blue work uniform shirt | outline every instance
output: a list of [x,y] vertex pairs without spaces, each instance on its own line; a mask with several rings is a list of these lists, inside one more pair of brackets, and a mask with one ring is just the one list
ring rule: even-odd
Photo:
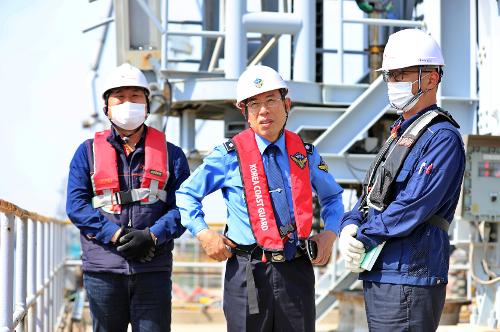
[[[449,263],[449,241],[448,234],[434,225],[430,225],[427,220],[435,214],[451,223],[458,202],[465,165],[465,156],[462,139],[457,129],[448,121],[440,119],[429,126],[415,144],[405,160],[396,178],[392,195],[392,202],[381,212],[370,207],[366,220],[362,220],[362,214],[358,211],[359,201],[354,208],[343,216],[339,233],[346,225],[355,224],[359,226],[356,238],[364,244],[366,251],[385,241],[387,241],[372,270],[359,274],[362,280],[400,284],[429,285],[446,283]],[[433,104],[405,121],[401,116],[392,127],[400,125],[397,131],[399,136],[419,117],[428,111],[438,108]]]
[[[236,150],[229,153],[223,145],[219,145],[214,150],[181,186],[176,193],[176,202],[181,214],[181,223],[194,235],[208,227],[204,219],[204,214],[202,210],[202,199],[207,195],[220,189],[222,193],[227,209],[227,220],[228,230],[226,234],[231,240],[238,244],[245,245],[254,244],[256,241],[252,233],[247,210]],[[315,148],[312,153],[308,155],[311,183],[322,207],[321,216],[325,222],[325,230],[337,231],[340,218],[343,212],[342,194],[343,190],[336,182],[333,176],[329,173],[325,164]],[[289,206],[291,220],[295,222],[290,181],[290,168],[288,155],[286,151],[284,135],[279,138],[274,144],[280,149],[277,155],[277,161],[282,171],[284,179],[288,179],[285,184],[285,189]],[[264,152],[266,148],[271,142],[255,134],[255,138],[262,157],[265,170],[267,171],[268,157]]]

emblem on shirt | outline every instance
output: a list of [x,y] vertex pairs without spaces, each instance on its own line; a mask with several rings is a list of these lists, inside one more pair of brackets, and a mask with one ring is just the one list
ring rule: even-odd
[[296,165],[302,169],[304,169],[305,166],[307,162],[307,157],[300,153],[301,152],[297,152],[289,157],[294,161]]
[[328,166],[325,161],[324,161],[322,157],[321,156],[320,162],[318,166],[319,169],[323,171],[328,172]]
[[259,78],[256,78],[253,83],[254,83],[255,87],[257,88],[261,88],[263,84],[263,80]]
[[399,140],[398,145],[400,146],[411,147],[415,141],[413,138],[406,136],[404,136]]

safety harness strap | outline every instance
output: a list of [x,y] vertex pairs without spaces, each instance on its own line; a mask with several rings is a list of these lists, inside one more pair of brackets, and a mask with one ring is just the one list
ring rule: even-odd
[[406,130],[403,134],[391,148],[384,163],[380,165],[377,169],[372,171],[376,174],[375,181],[372,187],[369,183],[368,187],[370,188],[367,197],[367,205],[379,211],[384,210],[389,203],[390,191],[398,173],[411,149],[417,140],[435,118],[441,114],[436,111],[429,111],[414,121]]
[[430,219],[427,220],[428,223],[435,226],[439,228],[447,233],[449,229],[450,224],[446,219],[442,217],[437,215],[433,215]]
[[246,265],[246,270],[247,292],[247,297],[249,308],[249,314],[259,314],[259,309],[257,297],[257,289],[256,287],[252,269],[251,257],[249,257],[249,259]]
[[[132,189],[127,191],[121,191],[113,193],[107,192],[101,195],[97,195],[92,198],[92,204],[94,208],[97,208],[109,205],[117,204],[121,205],[140,201],[152,195],[149,188],[140,188],[136,189]],[[156,198],[162,200],[160,201],[166,202],[167,194],[166,190],[157,190],[155,194]]]

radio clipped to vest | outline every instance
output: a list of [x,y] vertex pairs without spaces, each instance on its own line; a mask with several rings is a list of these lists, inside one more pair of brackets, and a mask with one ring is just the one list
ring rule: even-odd
[[166,202],[167,195],[164,188],[168,179],[168,158],[165,134],[151,127],[147,127],[145,142],[145,161],[143,174],[140,188],[130,189],[126,191],[120,191],[118,176],[116,149],[106,140],[110,134],[110,130],[104,130],[95,134],[93,145],[94,165],[94,173],[92,176],[92,183],[95,196],[92,199],[92,204],[94,208],[102,208],[105,212],[117,214],[121,213],[121,207],[122,205],[140,201],[143,204],[151,204],[160,200]]

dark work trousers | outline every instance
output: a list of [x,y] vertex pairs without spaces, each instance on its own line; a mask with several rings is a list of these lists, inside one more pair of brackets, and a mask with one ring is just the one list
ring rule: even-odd
[[294,331],[307,332],[315,331],[315,293],[314,288],[315,278],[311,262],[306,255],[287,262],[275,263],[268,262],[264,263],[257,259],[252,259],[251,263],[257,291],[257,297],[259,308],[259,313],[250,315],[247,297],[246,267],[249,257],[234,255],[227,261],[224,288],[223,308],[227,323],[227,332],[273,332],[283,331],[290,332]]
[[446,293],[446,285],[442,284],[434,286],[420,286],[387,284],[375,282],[363,281],[364,296],[369,330],[372,332],[397,332],[395,331],[428,332],[434,331],[437,329],[444,305]]
[[159,332],[170,331],[171,317],[171,272],[158,272],[142,273],[131,275],[124,275],[112,273],[102,273],[84,272],[84,286],[87,292],[93,323],[93,331],[98,332],[126,332],[129,321],[132,327],[132,331],[149,332]]

